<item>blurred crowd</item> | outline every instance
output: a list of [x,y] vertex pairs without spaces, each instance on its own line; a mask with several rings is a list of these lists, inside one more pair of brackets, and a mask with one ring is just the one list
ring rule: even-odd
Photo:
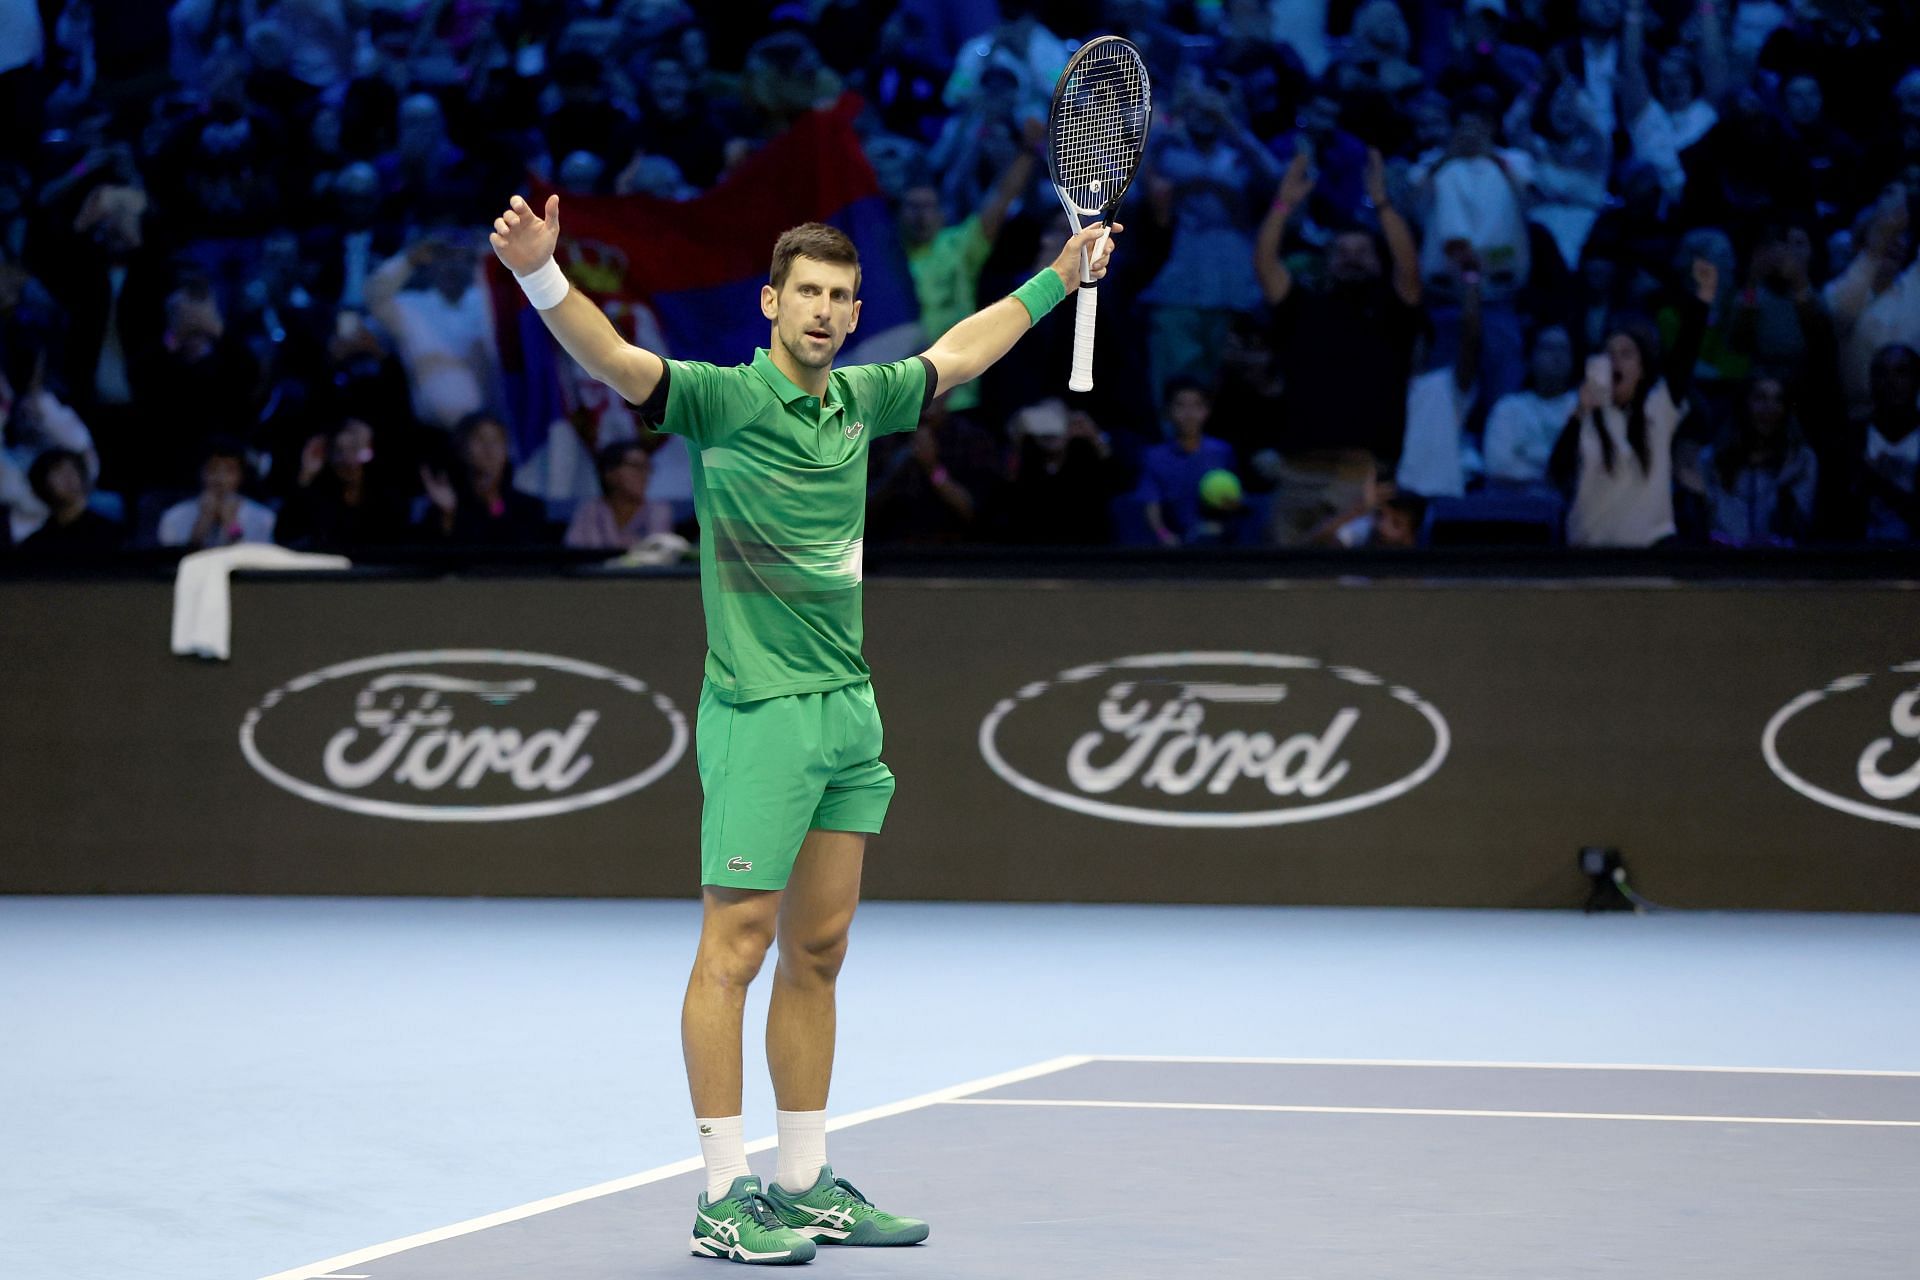
[[[857,92],[864,149],[889,201],[928,339],[1051,260],[1069,229],[1046,180],[1043,126],[1054,80],[1082,38],[1113,31],[1141,47],[1154,77],[1155,122],[1103,303],[1095,392],[1065,393],[1072,323],[1063,309],[980,381],[936,400],[916,433],[875,442],[867,535],[874,542],[1378,547],[1497,542],[1600,546],[1912,543],[1920,538],[1920,284],[1909,214],[1920,194],[1920,19],[1909,4],[1855,0],[848,0],[189,0],[94,7],[82,0],[0,0],[0,553],[24,557],[259,541],[366,556],[397,547],[564,545],[619,554],[670,532],[697,539],[685,452],[569,367],[554,422],[510,419],[484,232],[512,192],[684,199],[712,187],[803,114]],[[673,351],[725,365],[751,352]]]

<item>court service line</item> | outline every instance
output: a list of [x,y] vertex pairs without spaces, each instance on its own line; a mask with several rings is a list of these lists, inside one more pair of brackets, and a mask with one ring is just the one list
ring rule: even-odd
[[1215,1103],[1193,1102],[958,1097],[946,1100],[946,1105],[1055,1107],[1234,1112],[1435,1117],[1594,1120],[1857,1127],[1920,1128],[1920,1120],[1892,1120],[1542,1111]]
[[[267,1276],[262,1280],[319,1280],[342,1269],[594,1199],[702,1169],[703,1161],[697,1156],[649,1170],[365,1248]],[[1087,1063],[1085,1055],[1068,1055],[830,1119],[826,1128],[833,1131],[956,1100],[968,1094],[1011,1085]],[[749,1155],[776,1147],[777,1138],[768,1135],[745,1144]]]
[[1227,1056],[1095,1054],[1087,1059],[1093,1062],[1298,1066],[1377,1067],[1656,1072],[1900,1078],[1920,1078],[1920,1071],[1701,1065],[1541,1062],[1509,1061],[1254,1057]]

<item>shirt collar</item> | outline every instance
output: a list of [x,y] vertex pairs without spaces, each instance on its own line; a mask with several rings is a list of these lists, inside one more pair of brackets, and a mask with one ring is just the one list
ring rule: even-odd
[[[752,365],[783,404],[790,407],[796,402],[809,398],[811,393],[793,383],[772,360],[768,348],[758,348],[755,353]],[[831,399],[832,386],[829,380],[828,393],[820,399],[829,407],[836,407]]]

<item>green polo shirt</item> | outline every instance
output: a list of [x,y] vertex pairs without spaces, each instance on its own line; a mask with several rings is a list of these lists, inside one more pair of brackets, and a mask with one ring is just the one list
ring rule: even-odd
[[688,439],[695,507],[701,526],[701,588],[707,631],[706,678],[723,702],[742,703],[783,695],[830,690],[867,680],[871,671],[862,656],[862,556],[870,440],[875,436],[915,429],[934,385],[933,371],[924,357],[831,370],[825,397],[817,400],[788,379],[761,348],[750,364],[726,368],[698,362],[666,360],[666,376],[639,412],[661,430]]

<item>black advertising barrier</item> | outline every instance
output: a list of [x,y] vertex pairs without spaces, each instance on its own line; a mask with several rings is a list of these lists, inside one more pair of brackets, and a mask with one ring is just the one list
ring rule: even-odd
[[[886,833],[870,849],[867,892],[879,897],[1569,907],[1581,903],[1580,846],[1618,846],[1644,894],[1679,906],[1892,911],[1920,910],[1920,593],[1895,586],[931,581],[878,579],[867,587],[867,640],[899,790]],[[1,890],[20,892],[678,895],[694,892],[699,793],[691,740],[703,642],[697,585],[687,578],[575,577],[237,581],[233,661],[214,665],[167,654],[171,589],[155,582],[0,582],[0,643],[9,675],[0,717]]]

